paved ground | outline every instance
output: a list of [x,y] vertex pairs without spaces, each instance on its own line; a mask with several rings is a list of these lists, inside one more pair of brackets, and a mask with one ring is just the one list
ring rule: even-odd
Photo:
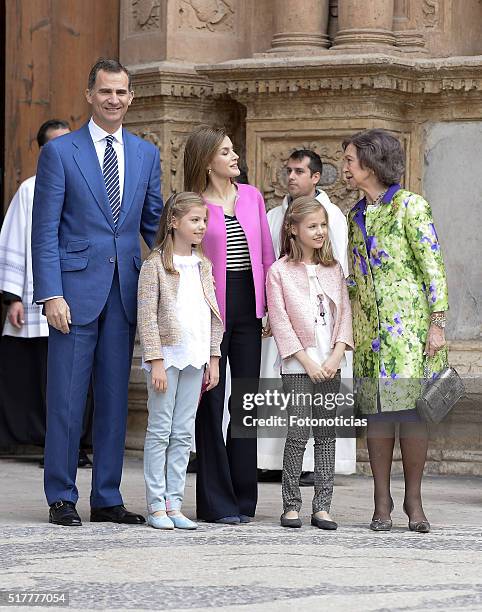
[[[387,534],[368,531],[372,492],[370,479],[360,476],[337,477],[333,513],[341,525],[337,532],[323,532],[311,527],[308,520],[310,490],[304,488],[306,520],[302,530],[284,530],[278,525],[280,492],[277,484],[261,484],[258,516],[253,524],[233,527],[202,524],[196,532],[159,532],[150,528],[88,523],[89,470],[79,471],[79,486],[82,496],[78,508],[85,522],[83,527],[72,529],[47,525],[42,488],[42,472],[31,459],[0,459],[0,590],[35,591],[68,591],[70,598],[70,608],[86,610],[205,610],[220,609],[227,612],[278,612],[305,610],[375,611],[380,612],[482,610],[482,480],[474,478],[432,477],[425,479],[425,507],[434,528],[427,536],[409,532],[401,510],[402,480],[394,479],[394,530]],[[127,508],[141,512],[145,510],[141,460],[129,457],[124,474],[123,490]],[[189,476],[185,513],[193,516],[194,480]]]

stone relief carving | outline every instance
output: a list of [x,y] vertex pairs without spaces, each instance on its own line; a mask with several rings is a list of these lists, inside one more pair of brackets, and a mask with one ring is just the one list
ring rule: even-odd
[[169,185],[170,193],[177,193],[183,190],[183,186],[184,182],[183,177],[183,156],[185,143],[189,134],[185,134],[183,135],[172,135],[170,139],[170,164]]
[[234,31],[235,0],[181,0],[179,11],[179,29],[207,30],[211,32],[227,32]]
[[151,143],[158,148],[160,154],[160,158],[161,170],[164,162],[163,158],[163,154],[160,136],[148,128],[144,128],[129,126],[129,131],[139,137]]
[[149,128],[143,129],[135,129],[131,130],[138,136],[143,139],[151,143],[158,148],[162,154],[161,140],[157,133],[151,131]]
[[440,15],[441,9],[440,4],[440,0],[423,0],[422,9],[424,17],[424,21],[425,27],[430,28],[434,28],[438,26],[440,21]]
[[160,29],[160,0],[132,0],[131,7],[131,25],[130,30],[133,32],[145,32]]
[[343,153],[339,140],[322,143],[318,141],[310,141],[302,142],[294,141],[273,142],[265,141],[263,148],[261,187],[265,199],[267,211],[280,204],[287,191],[286,175],[284,171],[284,167],[291,153],[297,149],[305,148],[313,150],[319,154],[323,162],[324,168],[319,185],[329,196],[334,203],[345,213],[354,205],[358,198],[358,191],[350,190],[343,179],[341,171],[341,161]]
[[[219,95],[225,93],[235,97],[245,105],[253,94],[272,94],[293,93],[305,91],[334,91],[387,90],[404,92],[414,94],[437,94],[446,89],[448,81],[456,81],[458,89],[473,90],[482,90],[482,73],[478,65],[471,67],[471,73],[453,70],[449,65],[443,65],[445,58],[441,58],[439,65],[434,63],[432,68],[418,65],[408,67],[392,68],[397,72],[398,76],[380,73],[376,74],[314,78],[267,78],[263,80],[236,78],[235,69],[232,74],[226,74],[225,80],[215,80],[215,93]],[[456,77],[450,77],[450,73],[456,73]]]

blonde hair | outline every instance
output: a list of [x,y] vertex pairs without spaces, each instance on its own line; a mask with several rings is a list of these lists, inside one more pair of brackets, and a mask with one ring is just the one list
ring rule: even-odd
[[[327,223],[329,223],[327,211],[319,201],[309,196],[302,196],[293,200],[286,211],[283,223],[281,235],[281,251],[280,256],[287,256],[288,261],[301,262],[303,257],[303,253],[297,238],[292,232],[293,225],[297,225],[308,215],[315,212],[324,211]],[[314,264],[321,264],[327,266],[332,266],[336,264],[330,239],[328,233],[320,248],[314,249],[313,260]]]
[[187,140],[184,152],[184,189],[191,192],[202,193],[207,189],[209,179],[208,167],[214,157],[222,142],[227,135],[225,128],[217,128],[209,126],[201,126],[191,133]]
[[[177,274],[173,261],[173,255],[174,241],[173,243],[174,230],[172,220],[175,218],[180,221],[193,207],[200,206],[207,207],[204,201],[200,195],[192,192],[181,192],[173,195],[166,202],[162,212],[159,228],[156,235],[153,247],[149,256],[150,257],[156,252],[160,253],[163,265],[167,272]],[[196,254],[202,258],[204,257],[202,250],[201,245],[196,245],[195,250]]]

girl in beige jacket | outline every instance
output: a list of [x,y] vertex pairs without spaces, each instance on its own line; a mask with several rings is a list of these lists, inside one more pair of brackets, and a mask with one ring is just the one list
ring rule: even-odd
[[195,529],[197,525],[181,513],[187,467],[193,427],[203,379],[207,390],[216,386],[219,378],[218,366],[223,329],[223,325],[216,300],[210,262],[202,254],[200,246],[206,231],[208,210],[200,196],[188,191],[171,196],[162,213],[156,244],[141,269],[138,290],[138,327],[147,378],[149,415],[144,450],[144,470],[148,510],[148,524],[158,529]]

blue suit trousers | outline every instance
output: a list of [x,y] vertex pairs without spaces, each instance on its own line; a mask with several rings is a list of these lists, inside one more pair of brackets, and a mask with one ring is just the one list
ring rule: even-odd
[[125,441],[128,398],[128,386],[136,326],[129,323],[121,299],[118,273],[116,268],[107,301],[98,318],[86,325],[70,325],[70,333],[63,334],[50,326],[49,334],[47,394],[47,430],[45,446],[45,468],[44,481],[46,497],[49,504],[62,500],[76,503],[79,495],[76,485],[76,477],[79,445],[89,383],[92,376],[94,395],[93,437],[94,462],[90,503],[94,508],[118,505],[123,503],[119,489],[121,478]]

